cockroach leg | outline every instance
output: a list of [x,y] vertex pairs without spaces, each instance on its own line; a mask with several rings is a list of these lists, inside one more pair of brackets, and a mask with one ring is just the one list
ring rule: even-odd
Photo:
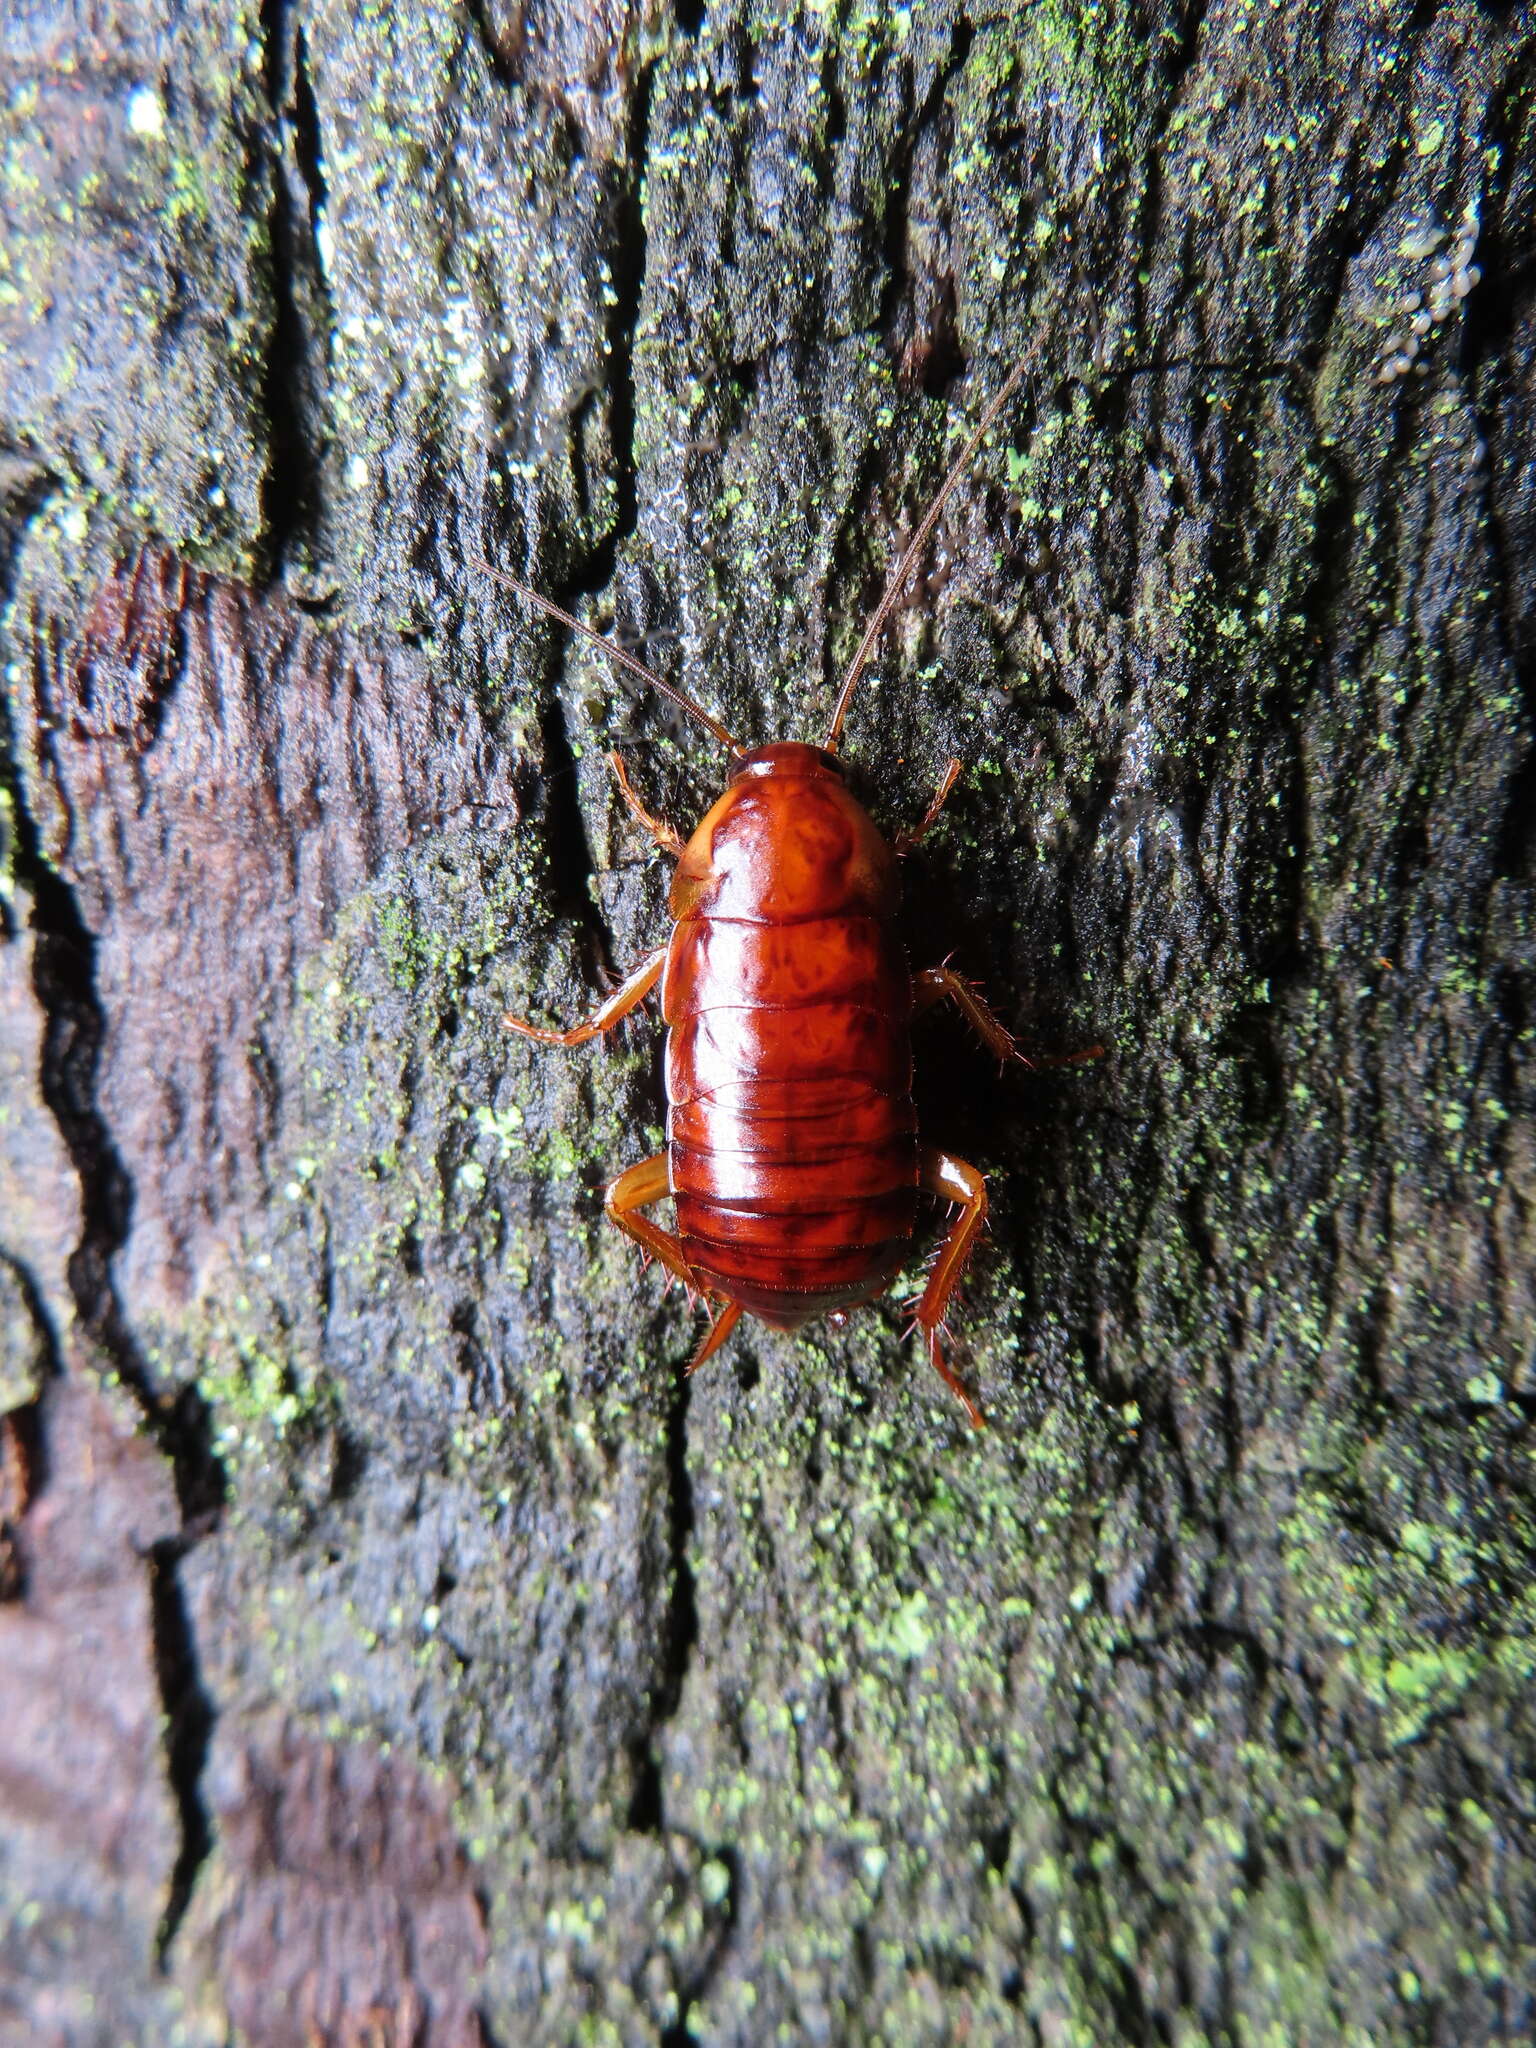
[[[670,1278],[681,1280],[691,1303],[701,1290],[683,1252],[679,1239],[642,1214],[642,1210],[671,1195],[667,1153],[657,1153],[629,1168],[608,1186],[604,1204],[608,1218],[640,1245],[643,1253],[662,1263]],[[717,1316],[705,1301],[712,1323],[687,1370],[690,1376],[724,1344],[743,1312],[737,1303],[727,1303]]]
[[618,986],[591,1018],[565,1031],[539,1027],[509,1013],[502,1018],[504,1028],[542,1044],[569,1048],[577,1046],[615,1026],[638,1006],[656,985],[664,969],[667,949],[663,946],[645,957]]
[[930,1361],[941,1378],[955,1395],[965,1410],[972,1426],[979,1431],[986,1428],[985,1417],[960,1380],[949,1366],[943,1354],[940,1330],[934,1329],[928,1333]]
[[1026,1057],[1021,1054],[1015,1055],[1034,1069],[1078,1066],[1087,1064],[1104,1056],[1107,1048],[1101,1043],[1097,1043],[1075,1053],[1050,1055],[1035,1053]]
[[621,794],[630,812],[656,843],[675,858],[681,858],[686,849],[685,841],[672,826],[649,811],[634,788],[625,762],[617,749],[611,749],[606,757],[618,782]]
[[914,1011],[922,1011],[943,998],[950,998],[989,1050],[1001,1061],[1012,1060],[1032,1070],[1084,1065],[1105,1056],[1105,1045],[1097,1043],[1078,1052],[1067,1054],[1023,1053],[1010,1033],[984,1001],[974,985],[945,965],[923,970],[913,977]]
[[893,848],[898,857],[904,857],[918,846],[936,821],[961,772],[961,761],[952,757],[948,762],[935,793],[923,816],[915,827],[897,833],[893,842]]
[[610,1183],[605,1194],[605,1208],[608,1218],[664,1266],[668,1273],[681,1281],[691,1296],[698,1286],[678,1239],[640,1212],[671,1194],[667,1153],[661,1152],[631,1166]]
[[942,1352],[941,1333],[947,1309],[987,1216],[987,1196],[984,1178],[978,1170],[966,1162],[935,1147],[919,1146],[919,1183],[924,1191],[961,1206],[941,1245],[916,1311],[915,1324],[927,1336],[931,1364],[963,1405],[974,1428],[986,1426],[981,1412],[948,1364]]
[[691,1377],[725,1343],[744,1312],[739,1304],[732,1302],[725,1305],[717,1316],[711,1311],[711,1324],[687,1369],[687,1375]]
[[945,965],[920,971],[913,979],[914,1009],[920,1011],[945,998],[952,1000],[967,1022],[990,1051],[1000,1060],[1015,1059],[1026,1065],[1034,1064],[1018,1048],[1012,1035],[986,1004],[971,983]]

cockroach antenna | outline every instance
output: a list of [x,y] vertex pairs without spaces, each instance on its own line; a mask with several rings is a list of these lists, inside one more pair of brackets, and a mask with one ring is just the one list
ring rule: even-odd
[[983,440],[1024,377],[1030,359],[1027,355],[1016,364],[965,442],[902,555],[863,634],[855,654],[843,680],[823,746],[828,752],[836,752],[852,696],[887,620],[899,600],[923,548],[947,500],[968,469]]
[[691,697],[612,641],[584,624],[565,609],[516,577],[495,568],[481,557],[475,557],[476,566],[493,581],[511,590],[537,609],[564,625],[604,652],[614,661],[641,678],[660,694],[696,719],[736,757],[746,751],[735,741],[726,728]]

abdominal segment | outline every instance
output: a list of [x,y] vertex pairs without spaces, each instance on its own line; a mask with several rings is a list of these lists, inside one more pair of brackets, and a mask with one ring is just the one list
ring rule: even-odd
[[679,924],[669,956],[664,1006],[671,1028],[667,1056],[669,1175],[684,1254],[698,1280],[775,1326],[789,1328],[881,1293],[904,1259],[914,1224],[918,1174],[908,1026],[910,987],[899,947],[882,920],[837,918],[790,926],[733,924],[723,935],[714,919]]

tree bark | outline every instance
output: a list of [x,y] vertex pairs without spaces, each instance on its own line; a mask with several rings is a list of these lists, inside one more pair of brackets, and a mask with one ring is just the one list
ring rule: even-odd
[[[41,0],[8,16],[0,321],[7,715],[0,775],[0,1395],[0,2035],[30,2042],[495,2043],[1459,2043],[1535,2031],[1532,979],[1536,120],[1529,7],[956,7],[246,4]],[[908,875],[913,963],[955,957],[1029,1046],[1105,1058],[1001,1080],[943,1019],[919,1029],[922,1129],[988,1170],[994,1218],[955,1321],[958,1363],[991,1421],[978,1436],[903,1336],[895,1301],[792,1340],[747,1324],[697,1381],[680,1377],[699,1325],[601,1220],[603,1181],[662,1142],[656,1029],[564,1054],[506,1036],[507,1008],[571,1022],[666,931],[666,861],[636,835],[602,760],[622,743],[648,800],[686,830],[722,785],[723,755],[486,574],[522,576],[686,682],[739,736],[815,738],[883,579],[970,420],[1021,356],[1029,378],[950,504],[849,719],[859,785],[891,832],[919,816],[948,755],[966,776]]]

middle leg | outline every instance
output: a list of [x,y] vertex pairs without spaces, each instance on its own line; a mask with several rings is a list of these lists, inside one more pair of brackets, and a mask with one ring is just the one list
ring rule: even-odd
[[1023,1054],[1015,1039],[985,1002],[974,985],[946,965],[921,971],[913,977],[914,1010],[921,1011],[942,998],[950,998],[985,1045],[1002,1061],[1012,1060],[1031,1069],[1084,1065],[1103,1056],[1105,1047],[1097,1043],[1079,1052],[1068,1054]]
[[503,1028],[545,1045],[571,1048],[613,1028],[639,1005],[654,987],[664,971],[667,949],[663,946],[645,957],[589,1019],[564,1031],[536,1026],[510,1013],[503,1014]]
[[627,765],[617,748],[609,750],[607,759],[619,785],[620,792],[631,813],[657,844],[678,859],[685,852],[685,843],[674,827],[648,810],[632,784]]
[[981,1040],[1000,1061],[1015,1059],[1026,1065],[1032,1064],[1018,1049],[1013,1036],[985,1002],[972,984],[946,965],[920,971],[913,979],[914,1009],[920,1011],[945,998],[952,1001]]

